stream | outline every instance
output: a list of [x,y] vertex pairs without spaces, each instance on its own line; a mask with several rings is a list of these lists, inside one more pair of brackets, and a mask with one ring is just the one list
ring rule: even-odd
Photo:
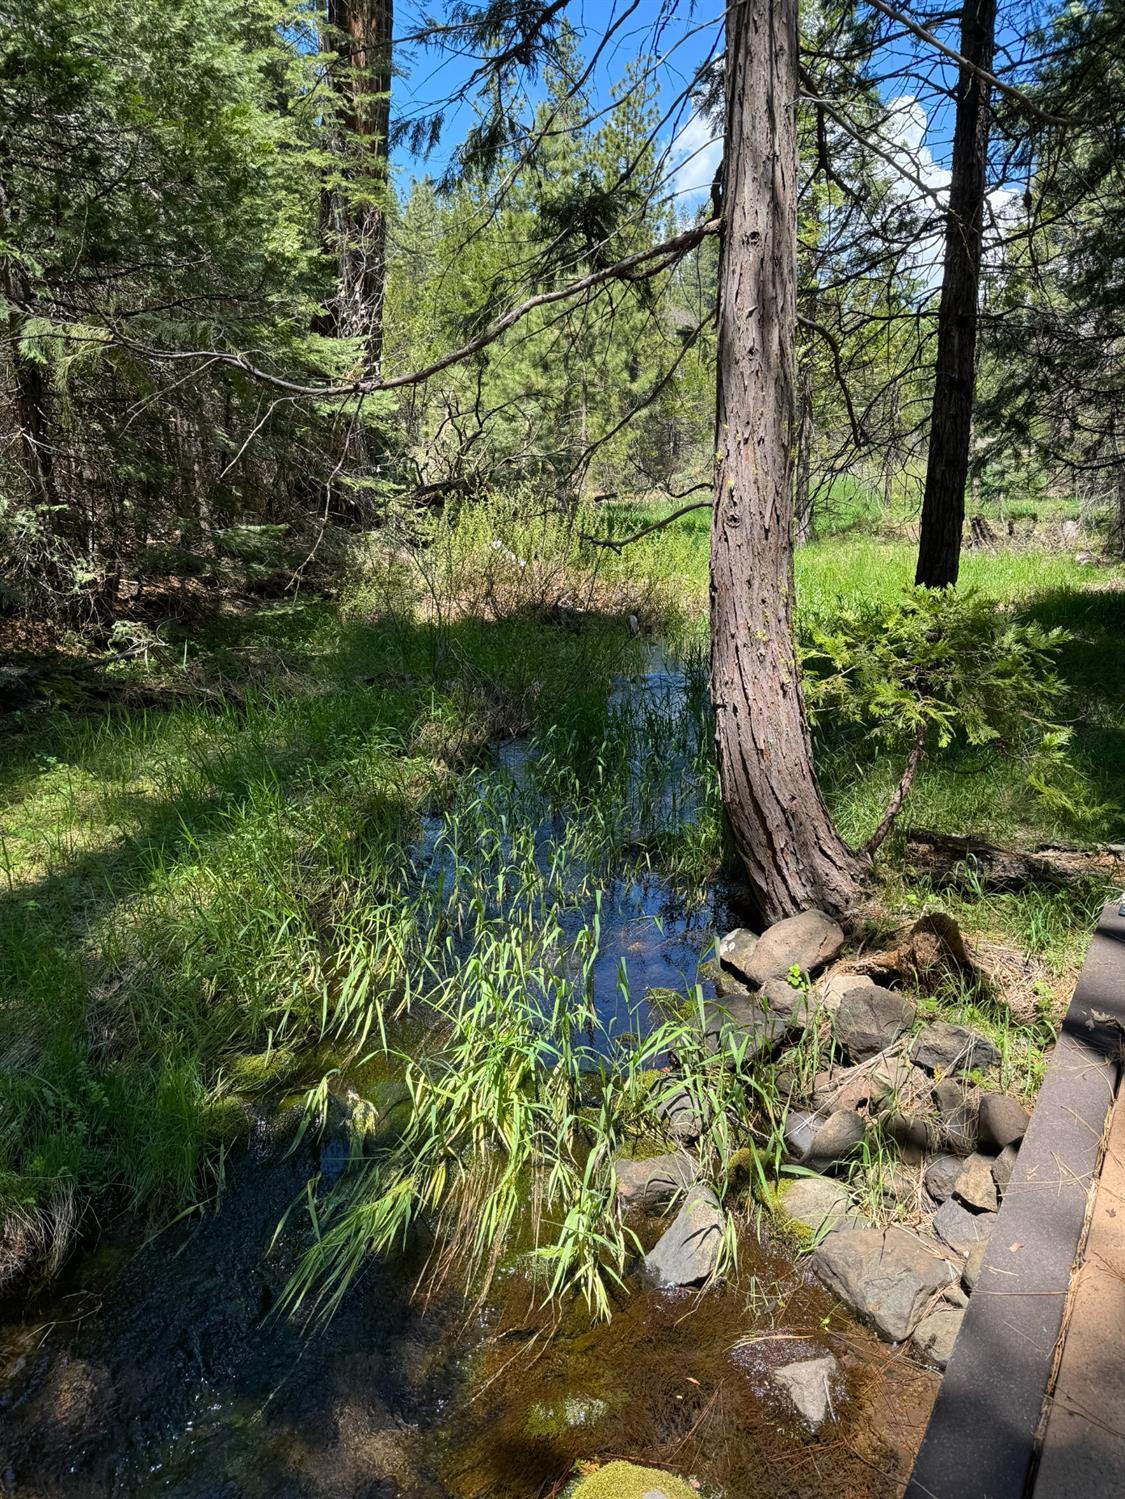
[[[541,1307],[521,1271],[501,1270],[482,1304],[420,1282],[424,1261],[370,1262],[327,1324],[281,1314],[277,1303],[298,1259],[300,1234],[275,1233],[334,1144],[294,1143],[291,1118],[262,1112],[247,1142],[229,1155],[216,1207],[190,1214],[149,1240],[130,1218],[102,1224],[50,1289],[0,1306],[0,1494],[21,1499],[101,1499],[163,1495],[192,1499],[540,1499],[561,1494],[576,1461],[623,1456],[693,1477],[711,1499],[839,1499],[900,1493],[936,1393],[937,1376],[884,1345],[840,1310],[783,1249],[744,1230],[738,1274],[706,1295],[646,1290],[634,1276],[609,1324],[593,1325],[577,1306],[556,1314]],[[645,1002],[629,1001],[619,982],[624,959],[632,995],[692,985],[717,933],[738,922],[730,892],[720,888],[692,906],[656,875],[609,881],[600,903],[601,943],[593,974],[599,1013],[613,1032],[647,1023]],[[769,1378],[771,1368],[828,1350],[843,1371],[829,1422],[813,1437]],[[621,692],[680,695],[683,681],[661,664]],[[526,748],[518,740],[496,752],[500,768],[517,780],[526,770]],[[641,1229],[650,1244],[662,1230],[654,1221]]]

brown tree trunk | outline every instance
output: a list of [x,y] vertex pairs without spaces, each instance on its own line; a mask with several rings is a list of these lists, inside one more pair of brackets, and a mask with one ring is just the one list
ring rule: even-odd
[[[30,288],[14,254],[0,254],[0,293],[7,308],[3,326],[3,341],[9,349],[13,373],[13,416],[25,473],[33,501],[53,510],[57,503],[52,449],[49,441],[48,394],[42,367],[22,353],[20,346],[21,332],[31,309]],[[12,229],[6,186],[0,177],[0,241],[12,239]],[[52,528],[57,517],[51,516]]]
[[866,863],[837,834],[816,782],[794,646],[793,523],[791,441],[794,395],[797,153],[795,115],[797,92],[797,0],[742,0],[727,7],[725,223],[720,274],[717,403],[717,469],[711,553],[712,688],[719,769],[724,805],[761,919],[768,923],[813,905],[839,913],[855,903]]
[[364,339],[363,374],[378,373],[382,359],[386,248],[386,206],[393,19],[393,0],[328,0],[327,15],[331,45],[340,59],[336,76],[341,186],[326,195],[328,227],[338,260],[337,287],[326,330],[339,337]]
[[795,495],[795,537],[797,544],[804,545],[811,541],[813,533],[811,482],[811,453],[813,418],[813,392],[811,367],[807,364],[800,370],[800,398],[797,443]]
[[[990,114],[988,83],[969,67],[960,68],[941,296],[939,307],[936,370],[916,583],[931,587],[952,586],[957,582],[964,520],[975,385],[975,360]],[[960,49],[967,61],[986,71],[992,71],[996,0],[963,0]]]

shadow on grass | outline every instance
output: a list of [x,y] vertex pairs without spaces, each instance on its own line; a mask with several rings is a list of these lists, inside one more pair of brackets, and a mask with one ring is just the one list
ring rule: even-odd
[[[379,887],[380,870],[410,847],[424,806],[444,784],[442,768],[483,753],[491,736],[540,717],[569,725],[575,741],[594,740],[606,717],[611,676],[629,659],[630,636],[619,620],[593,616],[567,631],[533,617],[455,622],[442,631],[408,620],[327,626],[320,608],[315,627],[298,614],[294,649],[272,692],[253,681],[223,702],[128,710],[101,703],[83,712],[48,709],[25,715],[5,747],[3,837],[10,878],[0,904],[0,1209],[44,1203],[59,1192],[166,1212],[191,1199],[200,1166],[246,1119],[216,1084],[246,1057],[260,1057],[258,1088],[280,1085],[288,1062],[284,1045],[269,1059],[286,1023],[297,1048],[318,1042],[321,998],[307,976],[330,970],[333,915],[353,885]],[[276,645],[276,620],[265,631]]]

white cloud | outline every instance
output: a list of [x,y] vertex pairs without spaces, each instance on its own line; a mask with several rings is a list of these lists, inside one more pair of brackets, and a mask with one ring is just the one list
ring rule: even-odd
[[[936,162],[926,139],[929,129],[929,117],[922,103],[911,94],[892,98],[887,105],[887,118],[882,128],[883,144],[902,171],[922,184],[934,196],[933,211],[937,213],[947,208],[951,171]],[[1020,193],[1002,184],[988,193],[985,221],[985,259],[995,266],[1002,258],[1002,238],[1013,227],[1019,212]],[[924,279],[931,290],[940,284],[944,249],[944,230],[936,229],[916,242],[910,258],[913,270]],[[904,199],[917,197],[917,186],[904,178],[901,185]]]
[[721,135],[705,115],[694,113],[673,140],[669,149],[671,168],[670,180],[672,191],[679,197],[688,199],[700,197],[710,192],[711,186],[722,157],[723,144]]

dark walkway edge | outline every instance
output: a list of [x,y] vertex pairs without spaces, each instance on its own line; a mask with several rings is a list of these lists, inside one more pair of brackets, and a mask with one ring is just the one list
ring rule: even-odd
[[[1044,1404],[1051,1382],[1072,1272],[1083,1238],[1092,1186],[1097,1177],[1108,1114],[1115,1098],[1125,1019],[1125,918],[1118,916],[1116,899],[1104,908],[1058,1039],[988,1247],[906,1494],[907,1499],[1022,1499],[1034,1464]],[[1094,1021],[1092,1011],[1120,1022]]]

